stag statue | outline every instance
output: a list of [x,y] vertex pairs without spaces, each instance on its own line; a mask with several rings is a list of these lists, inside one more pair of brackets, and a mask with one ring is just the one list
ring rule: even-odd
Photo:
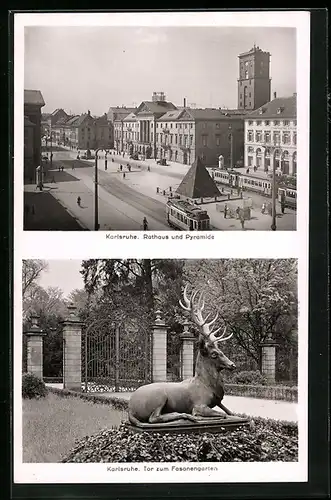
[[[204,318],[202,313],[205,305],[203,294],[200,290],[193,291],[189,298],[186,285],[183,294],[184,305],[180,300],[181,307],[186,311],[190,312],[193,320],[198,325],[200,333],[197,358],[195,368],[195,376],[180,382],[157,382],[142,386],[133,393],[129,402],[129,420],[131,424],[140,427],[147,427],[151,424],[165,423],[182,419],[196,422],[224,418],[233,414],[221,403],[224,396],[224,384],[220,372],[225,369],[234,370],[236,365],[226,357],[219,347],[220,343],[229,339],[233,334],[226,336],[226,327],[221,335],[215,336],[220,329],[215,330],[212,326],[217,320],[218,314],[208,323],[209,314]],[[213,409],[214,405],[220,407],[225,413]]]

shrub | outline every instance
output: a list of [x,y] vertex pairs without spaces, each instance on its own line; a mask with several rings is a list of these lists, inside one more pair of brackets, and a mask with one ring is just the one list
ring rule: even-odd
[[75,447],[62,462],[89,463],[97,463],[104,462],[108,463],[153,462],[267,462],[275,461],[292,462],[298,460],[298,429],[296,423],[275,421],[270,419],[254,418],[250,427],[243,427],[229,432],[225,431],[215,434],[204,433],[200,434],[186,434],[134,433],[125,423],[116,429],[104,430],[92,436],[85,438],[77,443]]
[[231,382],[231,383],[255,385],[266,385],[267,383],[267,378],[258,371],[243,371],[237,373],[233,375]]
[[47,394],[47,389],[44,382],[40,378],[33,374],[29,373],[24,373],[22,379],[22,397],[26,399],[31,399],[45,397]]

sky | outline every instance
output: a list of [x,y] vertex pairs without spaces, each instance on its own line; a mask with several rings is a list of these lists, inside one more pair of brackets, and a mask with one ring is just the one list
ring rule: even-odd
[[66,298],[73,290],[84,288],[83,278],[79,271],[81,270],[81,260],[69,259],[71,260],[47,260],[48,267],[47,270],[42,272],[38,281],[39,285],[45,288],[50,287],[57,287],[61,289]]
[[50,112],[59,107],[71,114],[80,114],[89,110],[94,115],[102,115],[112,106],[137,106],[144,100],[151,100],[152,93],[162,91],[166,94],[166,99],[181,107],[185,96],[187,104],[195,103],[196,107],[237,107],[237,81],[239,70],[238,54],[249,51],[255,44],[271,54],[270,72],[271,76],[271,96],[275,90],[279,96],[288,96],[296,92],[296,45],[294,28],[199,27],[121,27],[115,26],[103,27],[30,26],[25,28],[24,88],[41,90],[46,104],[41,112]]

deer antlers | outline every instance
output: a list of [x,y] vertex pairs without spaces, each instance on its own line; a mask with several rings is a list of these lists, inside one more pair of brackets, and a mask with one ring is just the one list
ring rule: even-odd
[[211,327],[216,321],[218,317],[218,312],[215,316],[211,322],[207,323],[208,318],[210,317],[211,313],[209,313],[204,319],[202,313],[205,305],[204,294],[200,289],[192,291],[190,298],[187,294],[188,285],[186,285],[183,292],[183,299],[185,303],[184,305],[180,299],[179,303],[183,309],[191,313],[193,321],[201,328],[203,336],[215,344],[227,340],[234,334],[232,333],[225,338],[226,328],[225,326],[222,334],[216,337],[216,333],[221,329],[221,327],[215,330],[211,329]]

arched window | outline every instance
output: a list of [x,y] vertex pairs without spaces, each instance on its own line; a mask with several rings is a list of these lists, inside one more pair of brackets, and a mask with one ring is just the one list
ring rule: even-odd
[[264,168],[265,172],[269,172],[268,171],[270,167],[270,159],[271,157],[270,148],[265,148],[265,157]]
[[289,153],[286,149],[282,154],[281,169],[283,174],[289,174]]
[[261,166],[262,162],[262,152],[261,148],[257,148],[256,151],[256,166],[259,167]]
[[246,85],[244,88],[244,97],[243,108],[246,109],[248,102],[248,89]]

